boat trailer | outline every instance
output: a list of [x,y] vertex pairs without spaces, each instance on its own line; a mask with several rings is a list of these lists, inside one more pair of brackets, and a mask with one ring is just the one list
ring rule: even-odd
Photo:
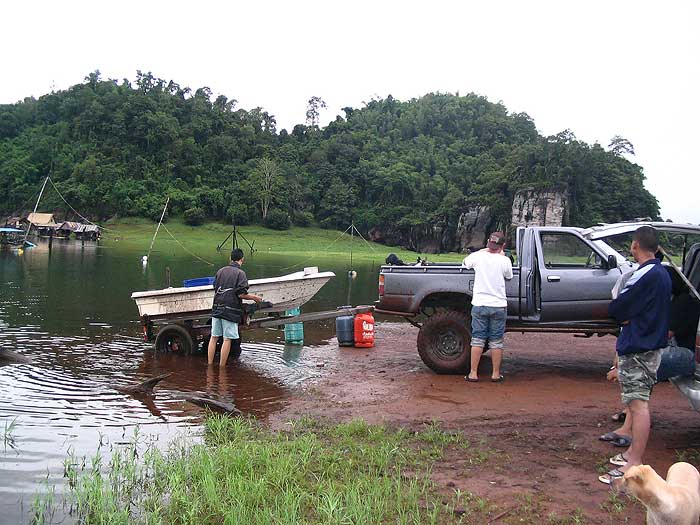
[[[155,349],[160,352],[171,352],[186,355],[192,354],[201,344],[201,349],[206,350],[211,334],[211,317],[210,312],[200,312],[153,315],[143,315],[141,319],[144,341],[154,343]],[[340,307],[334,310],[304,313],[296,315],[288,315],[276,313],[270,313],[263,317],[253,317],[259,309],[269,308],[269,304],[264,302],[259,305],[255,304],[244,304],[246,315],[243,322],[239,325],[241,329],[252,328],[269,328],[282,326],[287,324],[309,322],[336,318],[342,316],[354,316],[358,314],[374,312],[374,306],[363,305],[352,307]],[[231,354],[231,358],[235,359],[240,356]]]

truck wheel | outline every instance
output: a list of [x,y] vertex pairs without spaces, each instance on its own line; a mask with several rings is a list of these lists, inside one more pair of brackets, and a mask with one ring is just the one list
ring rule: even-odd
[[183,327],[179,325],[169,325],[158,331],[155,343],[155,347],[158,352],[162,352],[175,353],[185,355],[189,355],[192,353],[194,346],[193,340],[189,332]]
[[441,374],[454,374],[463,373],[470,368],[471,325],[469,313],[454,311],[436,313],[424,323],[419,332],[417,340],[417,345],[419,354],[424,363],[435,372]]

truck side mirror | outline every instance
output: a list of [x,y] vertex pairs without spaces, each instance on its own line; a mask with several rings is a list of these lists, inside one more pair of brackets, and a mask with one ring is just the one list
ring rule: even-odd
[[607,263],[608,267],[608,269],[614,269],[618,267],[618,262],[616,256],[611,254],[612,255],[608,255]]

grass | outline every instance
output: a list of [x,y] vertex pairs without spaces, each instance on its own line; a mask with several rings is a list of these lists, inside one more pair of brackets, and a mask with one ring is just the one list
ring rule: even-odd
[[[104,455],[100,449],[92,458],[77,458],[70,452],[65,462],[66,490],[63,505],[81,523],[101,524],[156,523],[191,524],[265,523],[286,524],[315,523],[479,523],[496,510],[485,500],[456,490],[448,495],[442,494],[430,479],[431,466],[442,457],[447,447],[457,447],[462,455],[482,462],[486,456],[457,433],[445,432],[436,422],[417,432],[367,424],[362,420],[333,426],[309,418],[294,422],[288,431],[273,432],[265,429],[252,420],[213,416],[206,420],[204,442],[200,444],[173,443],[166,453],[151,447],[140,453],[137,444],[112,450],[111,455]],[[46,488],[34,501],[34,522],[49,524],[58,504],[52,490]]]
[[700,449],[692,448],[687,449],[680,449],[676,451],[677,461],[690,463],[696,467],[700,467]]
[[4,447],[6,451],[8,446],[13,449],[16,448],[16,440],[14,434],[15,429],[17,425],[17,419],[16,417],[11,421],[5,419],[4,426],[4,430],[3,435]]
[[[415,261],[419,254],[399,248],[361,240],[356,236],[352,238],[339,231],[322,229],[311,227],[294,227],[285,231],[277,231],[258,226],[244,226],[237,229],[259,252],[284,255],[315,256],[327,256],[348,255],[352,249],[354,257],[365,260],[384,260],[387,254],[392,252],[407,261]],[[186,253],[185,249],[207,258],[216,256],[216,246],[223,242],[231,231],[231,226],[218,223],[207,223],[198,227],[189,226],[176,219],[171,219],[160,229],[154,245],[154,250]],[[102,244],[109,247],[117,247],[147,252],[157,224],[146,219],[121,219],[104,225],[108,230],[103,233]],[[464,255],[454,254],[422,255],[433,261],[461,261]],[[225,250],[230,250],[232,240],[228,239]],[[247,245],[240,237],[239,242],[248,252]],[[183,244],[184,248],[171,238],[170,234]]]

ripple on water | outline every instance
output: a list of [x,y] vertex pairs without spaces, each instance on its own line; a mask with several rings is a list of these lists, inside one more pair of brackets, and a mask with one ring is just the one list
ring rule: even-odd
[[[268,331],[246,334],[245,338],[263,342],[244,342],[241,360],[223,368],[206,366],[206,356],[202,354],[188,356],[156,353],[139,337],[109,333],[115,330],[108,323],[90,322],[75,334],[52,334],[36,322],[0,331],[0,348],[16,351],[30,358],[31,364],[0,366],[0,427],[16,421],[11,443],[0,456],[0,513],[7,511],[16,516],[18,503],[27,506],[50,470],[53,482],[62,483],[63,462],[69,449],[80,455],[92,456],[100,443],[126,443],[137,426],[164,446],[181,432],[199,428],[204,410],[184,400],[189,395],[203,395],[235,402],[239,409],[260,418],[284,406],[291,387],[321,375],[314,363],[329,349],[283,345],[281,332]],[[155,397],[139,398],[119,393],[114,387],[135,384],[153,376],[167,373],[172,374],[157,386]]]

